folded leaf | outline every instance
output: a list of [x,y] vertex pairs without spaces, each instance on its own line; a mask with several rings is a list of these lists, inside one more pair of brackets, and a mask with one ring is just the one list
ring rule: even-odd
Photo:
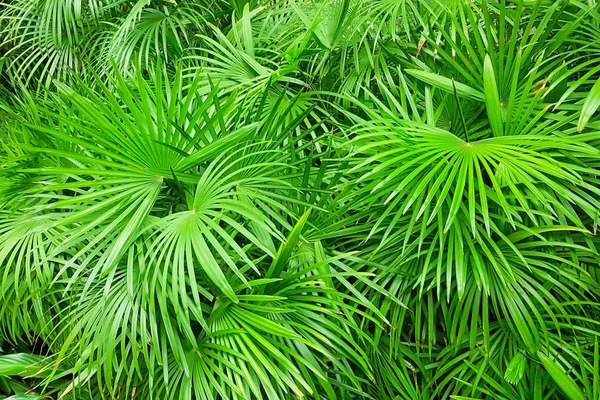
[[35,375],[44,369],[48,365],[46,357],[23,353],[18,354],[8,354],[0,356],[0,377],[15,376],[27,377]]
[[527,366],[527,360],[523,354],[517,353],[512,359],[507,367],[504,377],[506,381],[514,385],[520,381],[524,374],[525,370]]
[[586,398],[579,388],[576,382],[551,358],[539,352],[537,353],[544,367],[548,373],[567,397],[572,400],[582,400]]
[[489,56],[486,54],[484,62],[483,77],[485,100],[488,118],[493,132],[495,136],[503,136],[503,131],[502,113],[493,65]]
[[458,96],[472,100],[484,102],[485,98],[484,94],[477,90],[467,85],[437,74],[425,71],[413,69],[406,69],[405,71],[409,74],[422,81],[435,87],[450,93],[453,93],[455,88]]
[[578,123],[577,131],[581,132],[587,123],[589,121],[600,105],[600,77],[594,85],[585,100],[582,108],[580,117]]

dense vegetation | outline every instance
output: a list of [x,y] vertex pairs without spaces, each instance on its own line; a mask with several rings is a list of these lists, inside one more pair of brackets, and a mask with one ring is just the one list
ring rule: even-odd
[[596,235],[600,216],[600,73],[600,4],[595,0],[271,0],[0,0],[0,398],[15,399],[508,399],[600,399],[600,241]]

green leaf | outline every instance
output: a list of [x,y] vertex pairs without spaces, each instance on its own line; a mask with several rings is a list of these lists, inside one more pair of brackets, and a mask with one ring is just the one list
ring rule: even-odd
[[527,366],[527,360],[525,356],[521,353],[517,353],[512,359],[509,363],[506,369],[504,377],[505,380],[513,385],[517,384],[520,381],[524,374]]
[[265,275],[266,279],[279,278],[285,266],[288,262],[290,257],[296,249],[303,229],[311,213],[311,209],[308,209],[299,219],[294,227],[288,236],[286,241],[280,247],[271,266]]
[[538,356],[547,372],[556,383],[563,393],[571,400],[584,400],[585,398],[577,383],[565,372],[562,367],[557,364],[555,360],[540,352],[538,352]]
[[5,400],[43,400],[48,398],[47,396],[35,394],[36,393],[23,393],[19,394],[16,394],[12,396],[6,398]]
[[484,89],[486,108],[492,130],[495,136],[503,136],[503,131],[502,112],[493,65],[489,55],[486,54],[484,61],[483,76]]
[[413,69],[406,69],[405,72],[428,84],[445,91],[449,93],[453,93],[455,88],[458,96],[468,99],[481,102],[485,102],[485,95],[479,91],[467,85],[446,77],[441,75],[425,71]]
[[600,105],[600,79],[599,77],[593,86],[590,92],[587,96],[585,100],[581,109],[581,113],[578,122],[577,129],[580,133],[596,111]]
[[0,355],[0,376],[16,376],[27,377],[34,376],[48,369],[48,360],[46,357],[23,353],[15,354]]

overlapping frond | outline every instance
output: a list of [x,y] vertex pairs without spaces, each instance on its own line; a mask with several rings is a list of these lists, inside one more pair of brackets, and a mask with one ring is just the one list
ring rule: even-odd
[[597,232],[600,221],[600,94],[600,11],[595,1],[432,0],[204,1],[196,0],[5,0],[0,9],[0,384],[0,398],[173,399],[471,399],[480,398],[597,400],[600,393],[600,258]]

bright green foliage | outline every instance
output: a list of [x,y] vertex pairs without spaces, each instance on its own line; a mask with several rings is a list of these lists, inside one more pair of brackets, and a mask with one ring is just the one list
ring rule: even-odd
[[159,0],[0,0],[0,399],[507,399],[511,400],[600,399],[600,242],[596,233],[600,215],[600,4],[595,0],[291,0],[287,1]]

